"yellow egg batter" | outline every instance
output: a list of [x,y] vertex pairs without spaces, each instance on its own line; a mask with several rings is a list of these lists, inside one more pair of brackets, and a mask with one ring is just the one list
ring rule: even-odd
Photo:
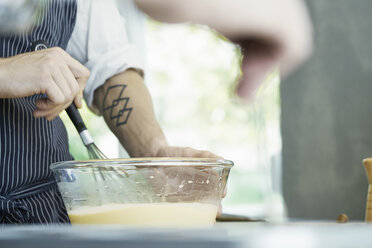
[[182,227],[209,226],[214,225],[218,207],[212,204],[196,203],[146,203],[144,204],[106,204],[101,206],[83,207],[69,211],[68,213],[71,223],[76,224],[121,224],[141,226]]

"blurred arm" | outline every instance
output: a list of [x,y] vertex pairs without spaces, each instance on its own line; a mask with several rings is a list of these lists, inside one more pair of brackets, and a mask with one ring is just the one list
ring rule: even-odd
[[232,0],[228,1],[222,0],[135,0],[137,5],[152,18],[165,22],[183,22],[187,21],[207,25],[221,33],[241,47],[244,58],[242,62],[242,69],[243,75],[240,83],[237,88],[237,92],[241,97],[249,98],[270,71],[275,67],[279,67],[281,75],[286,75],[305,61],[312,52],[312,28],[305,4],[300,0]]

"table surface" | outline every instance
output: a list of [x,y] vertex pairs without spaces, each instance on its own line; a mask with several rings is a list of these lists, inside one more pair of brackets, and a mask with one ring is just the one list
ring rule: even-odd
[[262,248],[271,247],[341,247],[372,247],[372,225],[363,223],[351,223],[343,224],[315,221],[308,222],[292,222],[277,224],[242,222],[229,222],[217,223],[213,228],[193,229],[156,229],[134,228],[122,226],[71,226],[67,225],[33,226],[7,226],[0,229],[0,247],[34,248],[76,248],[112,248],[135,247],[144,248],[152,247],[159,248],[183,248],[190,247],[194,248],[209,247],[213,248],[232,247],[258,247]]

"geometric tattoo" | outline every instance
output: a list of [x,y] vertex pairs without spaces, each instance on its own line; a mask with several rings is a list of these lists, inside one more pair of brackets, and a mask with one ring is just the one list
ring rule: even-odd
[[[130,98],[128,97],[123,97],[122,95],[127,85],[123,84],[119,84],[121,85],[117,85],[111,86],[107,89],[102,106],[102,113],[108,111],[110,111],[110,120],[112,120],[116,119],[116,124],[117,128],[118,126],[126,124],[131,113],[132,109],[133,108],[127,108],[127,104],[128,104]],[[115,99],[112,101],[108,99],[110,99]]]

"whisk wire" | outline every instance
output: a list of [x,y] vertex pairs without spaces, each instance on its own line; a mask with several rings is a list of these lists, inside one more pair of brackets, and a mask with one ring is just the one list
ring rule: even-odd
[[[124,177],[128,177],[128,175],[127,173],[116,168],[108,168],[104,167],[106,168],[101,168],[99,169],[99,173],[103,181],[108,179],[112,180],[119,179]],[[89,157],[92,159],[107,159],[107,158],[103,152],[94,144],[96,143],[89,143],[91,144],[87,144],[86,147],[88,151]],[[115,172],[114,174],[110,173],[105,173],[109,176],[105,176],[104,172],[109,171],[107,172],[111,171],[114,170]]]

